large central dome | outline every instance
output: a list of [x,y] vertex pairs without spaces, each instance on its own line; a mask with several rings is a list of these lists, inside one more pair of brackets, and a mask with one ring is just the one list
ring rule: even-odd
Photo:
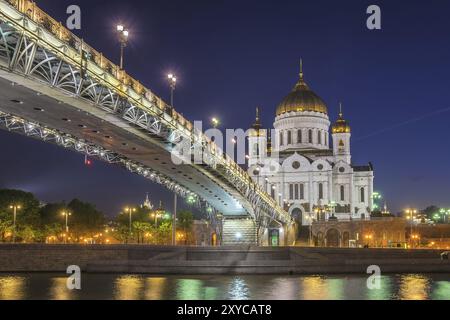
[[316,112],[326,114],[328,114],[327,106],[320,97],[313,92],[305,82],[303,76],[303,71],[300,74],[300,79],[290,94],[284,98],[277,108],[276,116],[279,116],[291,112]]

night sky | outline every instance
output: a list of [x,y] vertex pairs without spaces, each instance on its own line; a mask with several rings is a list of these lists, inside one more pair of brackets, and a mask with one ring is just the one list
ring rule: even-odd
[[[327,102],[332,121],[336,120],[339,100],[344,103],[344,114],[352,126],[352,151],[355,164],[374,163],[376,177],[375,188],[383,194],[394,213],[410,206],[422,208],[432,204],[450,207],[450,133],[449,129],[450,107],[450,18],[450,2],[446,0],[400,1],[365,1],[209,0],[149,1],[127,0],[40,0],[36,3],[58,20],[66,20],[67,5],[78,4],[83,11],[82,30],[75,33],[112,60],[118,62],[119,48],[115,35],[115,25],[120,22],[130,28],[131,38],[126,51],[125,65],[128,72],[166,100],[169,94],[166,75],[170,70],[180,78],[175,100],[176,109],[189,119],[209,121],[212,116],[220,117],[224,128],[247,128],[253,123],[255,106],[261,106],[264,126],[272,127],[277,105],[297,82],[300,56],[304,59],[305,78],[310,87]],[[39,141],[0,131],[0,187],[23,189],[35,193],[43,202],[70,200],[75,197],[93,202],[106,213],[114,215],[127,203],[141,203],[147,191],[156,203],[162,198],[171,210],[171,196],[160,187],[123,169],[95,161],[92,168],[85,168],[83,156]],[[366,27],[366,8],[371,4],[380,4],[383,16],[381,31],[369,31]]]

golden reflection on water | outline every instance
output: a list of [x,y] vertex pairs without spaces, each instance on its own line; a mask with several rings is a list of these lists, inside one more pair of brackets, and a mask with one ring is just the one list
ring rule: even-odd
[[26,277],[16,276],[9,276],[5,277],[0,277],[0,300],[21,300],[25,298],[26,281]]
[[429,300],[430,280],[426,276],[418,275],[410,274],[412,275],[405,275],[401,276],[399,289],[398,298],[402,300]]
[[67,287],[67,278],[52,278],[51,280],[50,293],[50,298],[53,300],[72,300],[75,298],[76,290],[69,290]]
[[145,299],[148,300],[163,300],[164,298],[164,292],[167,280],[167,278],[161,278],[148,278],[146,279],[145,292]]
[[143,278],[136,276],[128,275],[124,275],[117,278],[115,282],[115,288],[114,292],[116,300],[141,300],[141,294],[144,288],[144,283]]
[[[300,279],[300,285],[302,289],[300,290],[301,296],[300,298],[306,300],[326,300],[330,299],[333,294],[331,291],[332,289],[330,285],[330,280],[324,278],[320,276],[308,276]],[[334,288],[335,290],[335,285]]]

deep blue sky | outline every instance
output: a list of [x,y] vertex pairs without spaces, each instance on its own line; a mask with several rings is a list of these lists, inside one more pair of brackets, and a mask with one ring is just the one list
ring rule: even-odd
[[[410,206],[422,208],[430,204],[450,206],[450,133],[448,129],[450,114],[450,60],[449,21],[450,2],[445,0],[401,1],[316,1],[190,0],[127,1],[119,0],[40,0],[38,5],[59,20],[66,20],[65,10],[69,4],[79,4],[83,12],[82,29],[77,34],[114,61],[118,60],[118,47],[114,32],[115,25],[120,21],[131,29],[131,40],[126,52],[126,70],[155,92],[167,99],[168,91],[165,76],[169,70],[175,72],[180,80],[176,96],[176,108],[191,120],[207,120],[218,115],[226,128],[246,128],[253,122],[255,106],[262,106],[264,126],[272,127],[276,106],[297,81],[299,58],[303,56],[306,81],[328,104],[332,120],[336,118],[338,101],[343,101],[345,114],[353,129],[353,157],[355,164],[374,163],[377,189],[383,193],[394,211]],[[69,200],[75,197],[95,202],[105,213],[116,214],[124,204],[141,201],[147,191],[151,192],[153,200],[164,199],[167,203],[171,197],[160,188],[119,168],[96,162],[93,168],[86,169],[82,156],[53,146],[0,131],[1,160],[0,187],[19,188],[33,192],[44,201]],[[366,27],[366,7],[376,3],[382,7],[383,31],[369,31]]]

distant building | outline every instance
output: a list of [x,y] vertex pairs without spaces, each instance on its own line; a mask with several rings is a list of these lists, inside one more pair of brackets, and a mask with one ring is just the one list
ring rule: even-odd
[[144,202],[141,206],[141,208],[145,208],[151,210],[155,209],[154,208],[154,205],[152,203],[149,198],[149,193],[147,193],[146,196],[146,198]]

